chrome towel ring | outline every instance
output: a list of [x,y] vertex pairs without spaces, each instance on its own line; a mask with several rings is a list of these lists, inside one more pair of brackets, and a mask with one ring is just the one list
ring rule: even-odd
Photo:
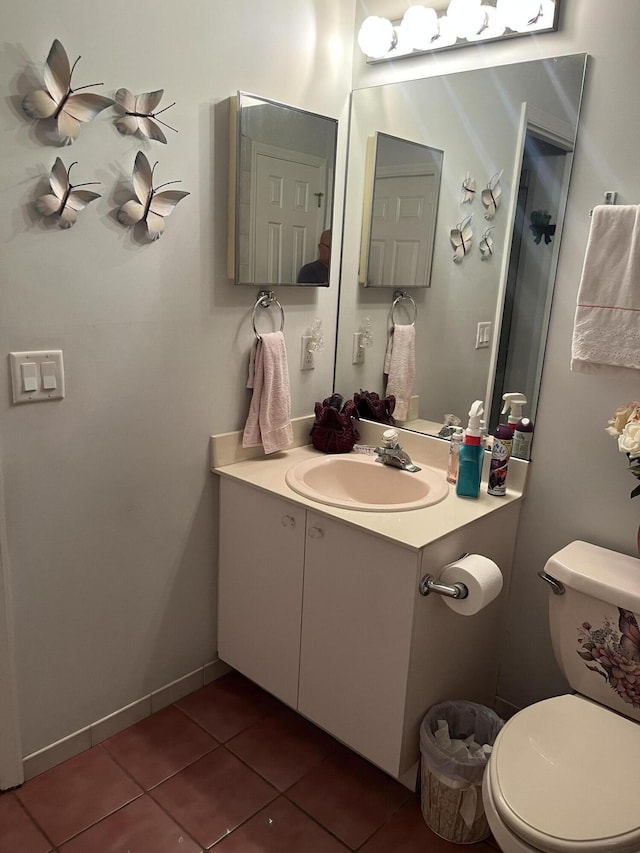
[[415,325],[417,318],[417,306],[412,296],[405,291],[397,290],[393,292],[394,298],[392,303],[390,315],[392,324],[396,323],[394,312],[399,303],[405,301],[409,302],[413,310],[413,318],[409,325]]
[[258,308],[266,309],[273,305],[277,306],[280,312],[280,327],[279,331],[283,331],[284,327],[284,311],[282,306],[272,291],[265,290],[261,290],[258,295],[257,299],[252,312],[252,324],[254,332],[257,338],[260,339],[260,334],[256,327],[256,315]]

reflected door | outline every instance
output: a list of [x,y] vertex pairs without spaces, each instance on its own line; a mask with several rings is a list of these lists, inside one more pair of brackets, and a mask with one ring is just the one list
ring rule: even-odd
[[367,286],[425,286],[431,263],[431,244],[429,223],[435,215],[439,179],[433,174],[376,176],[372,215],[370,248]]
[[316,259],[318,242],[323,229],[325,204],[324,192],[326,168],[322,162],[311,163],[263,153],[258,153],[255,159],[254,216],[251,228],[252,279],[266,284],[277,284],[281,282],[295,282],[300,268],[306,263]]

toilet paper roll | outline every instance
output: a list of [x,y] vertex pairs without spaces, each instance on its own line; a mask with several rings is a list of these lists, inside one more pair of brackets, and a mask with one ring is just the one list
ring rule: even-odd
[[462,583],[468,588],[468,596],[462,600],[443,596],[443,600],[446,605],[456,612],[463,615],[474,615],[494,600],[502,590],[503,578],[499,567],[490,559],[478,554],[470,554],[445,567],[439,577],[439,581],[446,584]]

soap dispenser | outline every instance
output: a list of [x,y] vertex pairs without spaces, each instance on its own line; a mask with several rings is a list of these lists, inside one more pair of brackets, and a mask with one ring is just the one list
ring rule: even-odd
[[484,413],[482,400],[477,400],[472,404],[469,414],[468,426],[465,431],[463,441],[458,454],[458,477],[456,485],[456,495],[464,497],[478,498],[484,457],[484,452],[481,441],[482,432],[481,425],[481,420]]

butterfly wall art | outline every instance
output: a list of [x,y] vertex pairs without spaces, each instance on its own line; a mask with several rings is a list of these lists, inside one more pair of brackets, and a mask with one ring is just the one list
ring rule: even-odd
[[23,99],[23,110],[31,119],[52,119],[55,123],[58,140],[65,145],[71,144],[78,136],[81,124],[91,120],[104,109],[113,105],[114,101],[109,98],[92,93],[78,92],[91,86],[102,85],[102,83],[95,83],[73,89],[71,85],[72,74],[81,56],[70,66],[67,54],[59,40],[55,39],[48,54],[43,73],[45,89],[35,89]]
[[482,202],[486,210],[484,217],[487,221],[493,219],[501,202],[501,193],[500,180],[504,171],[503,170],[493,175],[488,182],[487,188],[482,191],[481,196]]
[[76,223],[78,211],[82,210],[91,202],[101,196],[97,193],[79,188],[97,184],[100,182],[91,182],[74,185],[70,183],[69,176],[72,168],[77,162],[72,163],[67,170],[60,158],[56,158],[49,177],[50,188],[51,192],[39,197],[36,201],[36,207],[40,214],[45,217],[57,216],[59,228],[69,229]]
[[485,261],[491,258],[493,254],[494,242],[491,233],[494,229],[489,227],[484,233],[479,242],[479,248],[481,255],[481,260]]
[[158,191],[163,187],[180,182],[172,181],[153,187],[153,175],[157,162],[151,167],[147,158],[143,152],[138,152],[135,159],[132,178],[134,191],[136,198],[127,202],[118,209],[117,218],[120,223],[126,226],[134,226],[140,223],[144,224],[147,239],[154,241],[158,239],[164,231],[164,219],[172,213],[178,203],[190,193],[184,191],[172,190]]
[[122,135],[132,135],[136,134],[166,144],[167,139],[159,124],[177,133],[177,130],[158,118],[159,115],[174,106],[175,102],[154,113],[164,94],[162,89],[134,96],[127,88],[119,88],[115,94],[116,107],[122,112],[122,116],[115,121],[116,127]]
[[459,223],[450,232],[450,240],[454,250],[453,259],[454,263],[460,263],[472,248],[472,238],[473,232],[471,226],[472,217],[470,216]]
[[475,178],[473,178],[467,173],[466,177],[463,179],[461,187],[462,192],[461,199],[461,204],[471,204],[474,200],[476,192],[476,183]]
[[551,243],[556,230],[556,224],[551,224],[551,215],[545,210],[540,210],[536,211],[532,211],[530,215],[530,223],[529,227],[533,234],[535,243],[540,244],[543,238],[546,245]]

